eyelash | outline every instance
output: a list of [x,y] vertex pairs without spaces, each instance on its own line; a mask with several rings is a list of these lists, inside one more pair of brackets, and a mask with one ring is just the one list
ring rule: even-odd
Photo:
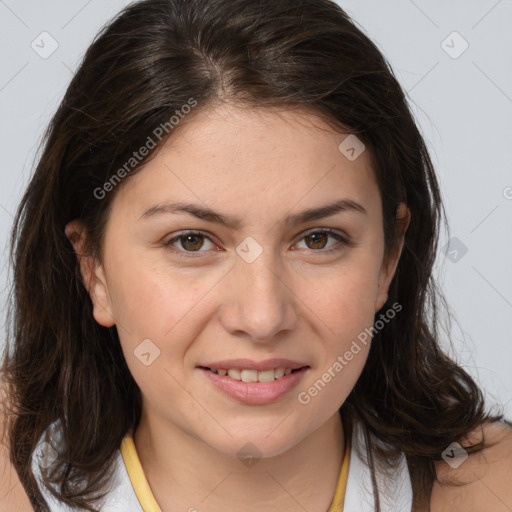
[[[330,254],[339,251],[345,247],[343,246],[352,247],[356,245],[346,237],[340,234],[339,232],[329,228],[316,228],[305,233],[299,240],[299,242],[308,236],[318,233],[327,233],[337,239],[341,244],[336,244],[333,248],[325,249],[311,249],[312,252],[316,252],[324,254]],[[206,251],[189,251],[173,249],[171,245],[186,236],[193,235],[204,237],[213,243],[214,243],[206,233],[201,231],[188,230],[183,232],[164,243],[163,245],[172,251],[178,253],[180,257],[187,258],[192,258],[199,257],[200,253]]]

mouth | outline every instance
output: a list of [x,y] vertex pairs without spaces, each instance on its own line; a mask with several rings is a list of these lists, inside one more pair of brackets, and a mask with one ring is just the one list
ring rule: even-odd
[[290,400],[292,390],[296,388],[302,380],[311,366],[287,359],[276,358],[259,362],[249,359],[235,359],[209,363],[197,366],[207,383],[217,389],[223,394],[241,403],[248,405],[262,405],[274,403],[280,400]]
[[244,368],[214,368],[199,366],[199,368],[209,371],[217,375],[224,377],[224,376],[234,380],[248,383],[261,382],[272,382],[283,378],[293,373],[297,372],[310,367],[308,366],[303,366],[295,368],[289,368],[281,367],[264,370],[260,370]]

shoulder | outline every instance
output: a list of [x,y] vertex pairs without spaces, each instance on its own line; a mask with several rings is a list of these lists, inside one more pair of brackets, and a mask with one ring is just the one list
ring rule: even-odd
[[10,462],[6,448],[2,445],[0,448],[0,510],[8,510],[11,512],[33,512],[33,509],[23,487],[20,482],[17,474]]
[[512,426],[505,423],[498,422],[485,424],[480,428],[472,432],[464,442],[459,442],[463,446],[479,441],[485,436],[485,441],[489,446],[478,452],[467,454],[462,452],[458,462],[463,461],[457,468],[457,463],[451,464],[442,460],[436,463],[437,479],[434,483],[432,491],[430,508],[431,512],[485,512],[489,511],[498,512],[510,512],[512,508]]
[[34,512],[28,497],[11,462],[9,454],[9,446],[7,442],[7,437],[5,431],[5,415],[0,403],[0,497],[0,510],[14,512]]

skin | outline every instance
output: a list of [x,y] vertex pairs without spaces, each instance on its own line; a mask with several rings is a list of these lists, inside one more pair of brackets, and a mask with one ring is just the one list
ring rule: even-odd
[[[361,332],[373,325],[374,315],[384,304],[400,251],[385,261],[381,199],[367,152],[350,162],[337,148],[347,135],[336,132],[311,115],[295,111],[249,110],[225,104],[188,119],[143,170],[127,179],[116,193],[106,229],[101,264],[90,257],[80,257],[83,277],[93,302],[95,319],[105,327],[116,324],[127,363],[143,394],[143,415],[135,436],[136,447],[154,495],[163,510],[186,510],[191,507],[213,512],[228,509],[325,511],[333,498],[344,450],[342,421],[338,411],[364,367],[370,342],[305,406],[297,400],[297,393],[308,389],[346,351]],[[197,365],[232,357],[259,360],[282,356],[310,366],[297,388],[270,405],[246,405],[223,394],[207,380]],[[245,225],[235,230],[185,214],[165,214],[139,219],[152,205],[181,200],[240,217]],[[367,214],[349,210],[291,228],[283,224],[282,217],[343,198],[354,201],[365,207]],[[345,246],[329,235],[316,244],[303,233],[314,228],[331,228],[349,236],[355,246]],[[177,240],[174,252],[163,244],[188,228],[205,231],[212,236],[184,246]],[[138,345],[148,337],[160,349],[160,356],[148,367],[133,355]],[[256,240],[264,252],[249,264],[235,250],[248,236]],[[236,453],[250,441],[262,457],[251,469],[243,465]],[[84,229],[77,221],[68,225],[66,231],[80,255]],[[403,204],[399,211],[404,233],[411,215]],[[179,257],[191,246],[200,250],[199,257]],[[339,247],[338,251],[325,255],[330,247]]]
[[[503,423],[488,423],[469,434],[467,439],[459,441],[462,446],[482,441],[482,436],[489,445],[482,451],[472,454],[457,468],[453,468],[443,461],[436,463],[437,478],[434,482],[430,502],[430,512],[449,512],[453,511],[484,512],[510,512],[512,508],[512,429],[510,425]],[[459,484],[460,486],[447,484]]]
[[9,460],[9,455],[7,447],[3,443],[0,447],[0,510],[12,512],[32,512],[33,510],[29,499],[23,487],[15,470]]
[[6,429],[10,414],[5,406],[8,397],[6,388],[0,373],[0,510],[12,512],[30,512],[33,510],[29,499],[9,458],[9,445],[6,433]]

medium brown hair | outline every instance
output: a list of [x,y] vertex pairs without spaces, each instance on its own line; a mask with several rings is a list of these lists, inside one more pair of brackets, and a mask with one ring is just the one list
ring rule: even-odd
[[[13,280],[10,329],[3,367],[13,416],[8,432],[12,461],[36,510],[48,511],[29,464],[37,442],[52,423],[59,420],[66,448],[57,467],[44,478],[52,493],[67,504],[92,511],[105,490],[116,453],[128,429],[137,427],[141,411],[141,394],[124,360],[116,328],[104,328],[93,319],[91,300],[83,284],[75,252],[64,233],[65,224],[79,218],[87,228],[87,250],[101,261],[103,234],[116,188],[99,200],[95,191],[104,186],[161,125],[192,98],[198,103],[194,115],[221,100],[256,108],[289,107],[311,111],[340,132],[356,134],[369,151],[382,199],[386,255],[396,246],[396,212],[399,201],[406,201],[412,216],[388,300],[376,317],[396,302],[403,307],[399,315],[376,333],[363,372],[341,409],[344,420],[357,415],[370,441],[369,459],[391,465],[397,453],[405,452],[412,480],[416,507],[429,496],[435,476],[435,462],[451,442],[462,438],[486,421],[502,418],[485,413],[482,393],[471,377],[439,348],[439,306],[445,303],[432,278],[440,220],[444,214],[433,165],[399,83],[379,50],[336,4],[329,0],[146,0],[133,4],[103,28],[87,52],[47,130],[40,159],[17,212],[11,238]],[[157,147],[130,171],[134,175],[172,134],[171,130],[155,143]]]

